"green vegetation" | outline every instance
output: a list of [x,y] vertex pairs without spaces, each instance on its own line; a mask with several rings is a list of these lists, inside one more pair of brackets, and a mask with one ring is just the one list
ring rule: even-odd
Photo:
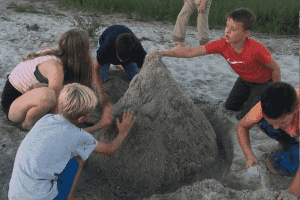
[[[254,12],[256,16],[256,21],[254,31],[265,32],[275,34],[290,34],[294,35],[299,33],[299,15],[300,5],[298,0],[219,0],[212,0],[212,2],[209,14],[209,25],[211,29],[217,26],[225,26],[226,22],[225,15],[230,12],[241,7],[248,8]],[[135,13],[137,17],[135,20],[142,20],[146,18],[153,18],[157,20],[169,20],[175,24],[177,17],[181,10],[183,5],[183,0],[59,0],[59,4],[66,7],[73,4],[75,8],[92,11],[99,11],[105,13],[112,12]],[[190,25],[196,25],[197,19],[197,12],[196,9],[191,16],[189,22]]]
[[45,14],[47,13],[40,12],[34,9],[33,6],[25,7],[19,7],[13,3],[11,3],[9,7],[6,8],[9,9],[15,9],[16,12],[21,12],[36,13],[34,14],[40,13]]

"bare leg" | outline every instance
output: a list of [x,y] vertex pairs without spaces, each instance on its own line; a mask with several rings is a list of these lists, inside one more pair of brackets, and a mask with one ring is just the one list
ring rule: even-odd
[[55,92],[51,88],[43,87],[44,88],[40,88],[34,89],[26,93],[25,93],[16,99],[12,104],[9,111],[8,116],[9,119],[14,122],[22,122],[22,127],[25,129],[30,130],[35,123],[46,114],[55,106],[56,102],[56,97]]
[[68,196],[67,200],[82,200],[82,198],[74,197],[74,190],[80,175],[82,169],[84,164],[84,161],[79,157],[75,157],[75,158],[79,164],[79,168],[77,173],[75,177],[73,182],[72,187]]

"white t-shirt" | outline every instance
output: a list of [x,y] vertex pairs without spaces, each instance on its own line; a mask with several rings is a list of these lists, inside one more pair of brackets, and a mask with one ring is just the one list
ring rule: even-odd
[[84,160],[86,160],[99,142],[90,134],[77,127],[59,115],[47,114],[37,122],[24,139],[21,144],[16,155],[12,176],[10,182],[8,195],[9,199],[28,200],[26,199],[35,200],[39,199],[46,200],[53,200],[58,195],[57,184],[57,174],[60,174],[64,169],[72,157],[79,156]]

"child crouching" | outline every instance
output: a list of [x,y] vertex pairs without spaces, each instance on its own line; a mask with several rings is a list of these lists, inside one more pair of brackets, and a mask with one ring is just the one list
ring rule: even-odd
[[[88,158],[92,151],[110,156],[114,155],[128,134],[136,118],[132,118],[132,112],[127,112],[123,114],[123,121],[121,124],[117,118],[117,125],[119,133],[115,140],[108,144],[99,142],[90,134],[103,128],[100,122],[94,126],[84,129],[77,128],[75,125],[83,122],[87,119],[91,111],[95,108],[98,103],[98,99],[91,89],[78,83],[74,83],[65,86],[61,92],[58,100],[59,114],[55,115],[51,114],[47,114],[38,121],[24,139],[21,144],[16,155],[14,166],[9,186],[8,199],[41,199],[45,200],[82,199],[73,197],[73,192],[85,160]],[[105,122],[105,119],[100,120]]]

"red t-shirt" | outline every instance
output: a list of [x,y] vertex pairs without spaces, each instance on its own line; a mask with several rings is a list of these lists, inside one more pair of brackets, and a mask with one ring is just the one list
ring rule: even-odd
[[236,53],[229,43],[226,42],[226,38],[222,38],[218,40],[213,41],[205,45],[205,47],[207,54],[211,54],[218,53],[224,57],[234,71],[244,80],[248,82],[262,83],[268,81],[272,78],[271,69],[266,67],[265,65],[270,63],[272,58],[270,53],[266,47],[260,43],[250,38],[246,37],[243,49],[241,53],[239,54]]

